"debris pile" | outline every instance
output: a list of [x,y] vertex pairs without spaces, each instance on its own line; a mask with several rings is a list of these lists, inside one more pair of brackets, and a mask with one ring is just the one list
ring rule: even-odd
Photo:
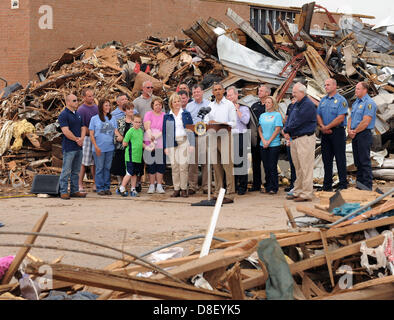
[[127,46],[117,42],[109,43],[94,49],[83,46],[66,52],[46,70],[39,73],[40,81],[31,81],[25,89],[19,89],[0,101],[0,136],[1,176],[4,184],[7,180],[14,187],[30,185],[35,174],[43,174],[60,173],[62,163],[61,140],[61,132],[57,123],[58,116],[65,106],[65,96],[72,92],[79,96],[82,90],[89,87],[95,90],[96,103],[103,98],[109,98],[114,105],[117,96],[121,93],[127,94],[132,100],[139,95],[144,81],[152,80],[155,94],[161,96],[166,101],[181,81],[191,85],[201,82],[210,87],[214,81],[221,81],[224,77],[224,71],[217,59],[208,57],[200,58],[190,41],[172,39],[162,40],[150,37],[149,39]]
[[[281,230],[264,230],[209,233],[216,228],[212,221],[201,249],[184,256],[182,247],[173,247],[177,242],[151,251],[149,256],[145,255],[138,256],[101,244],[70,237],[39,233],[49,214],[44,215],[37,223],[31,233],[0,231],[0,246],[21,247],[15,257],[4,257],[0,276],[0,299],[47,299],[59,295],[65,299],[145,299],[149,298],[193,300],[279,300],[394,299],[394,244],[393,240],[394,224],[394,200],[388,200],[394,189],[383,195],[352,189],[339,192],[334,199],[327,193],[320,193],[320,198],[336,206],[331,212],[306,206],[297,206],[297,212],[307,214],[294,217],[290,209],[285,206],[289,228]],[[47,263],[29,254],[31,248],[49,249],[99,255],[107,258],[112,257],[116,260],[102,270],[61,264],[61,257],[51,263]],[[64,247],[39,246],[34,244],[37,237],[50,237],[87,243],[99,248],[95,253]],[[4,243],[8,234],[29,235],[24,244],[10,244]],[[51,286],[28,291],[26,287],[33,287],[42,282],[49,267],[51,278]],[[121,260],[103,249],[112,249],[122,254]],[[30,260],[21,268],[24,258]],[[356,203],[356,194],[362,202]],[[25,292],[36,292],[30,296]],[[208,250],[204,255],[206,242]],[[15,275],[18,281],[11,281]]]

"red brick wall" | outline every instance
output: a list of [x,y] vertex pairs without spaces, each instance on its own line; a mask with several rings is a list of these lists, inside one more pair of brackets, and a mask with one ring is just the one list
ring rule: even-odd
[[[230,19],[225,16],[225,11],[229,6],[247,20],[249,19],[249,7],[245,5],[228,5],[217,2],[208,2],[197,0],[74,0],[31,0],[30,40],[29,77],[36,80],[35,73],[47,67],[48,63],[58,59],[67,48],[76,47],[82,44],[100,45],[109,41],[116,40],[128,44],[145,38],[150,35],[164,38],[174,36],[181,38],[186,38],[181,29],[189,28],[199,18],[207,19],[213,17],[234,28]],[[40,5],[49,5],[53,7],[53,30],[40,30],[38,23],[40,16],[39,11]],[[26,83],[26,76],[22,80]]]
[[[0,3],[0,77],[1,77],[7,80],[9,85],[14,83],[19,82],[25,85],[29,78],[28,60],[30,52],[29,45],[29,27],[30,13],[29,9],[30,5],[30,0],[20,1],[20,5],[19,9],[11,9],[11,1],[7,0],[2,0]],[[0,80],[0,89],[4,88],[4,82]]]

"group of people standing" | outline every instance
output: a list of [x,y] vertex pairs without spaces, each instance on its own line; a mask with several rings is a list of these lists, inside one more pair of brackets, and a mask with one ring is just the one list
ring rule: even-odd
[[[222,186],[227,190],[223,203],[233,203],[235,193],[243,196],[248,190],[248,146],[252,147],[253,185],[248,192],[259,191],[274,195],[279,191],[278,174],[278,163],[282,134],[285,139],[292,171],[288,198],[298,202],[311,200],[313,191],[313,168],[315,155],[316,129],[318,124],[322,133],[322,150],[325,173],[323,190],[332,191],[333,158],[335,157],[340,179],[339,189],[347,188],[345,151],[346,143],[346,124],[348,128],[348,136],[352,139],[355,164],[358,170],[356,179],[367,187],[372,189],[372,175],[369,157],[376,111],[376,105],[367,93],[369,87],[364,83],[359,83],[356,88],[357,99],[353,105],[351,117],[347,120],[348,107],[346,99],[337,93],[337,85],[335,79],[327,79],[325,86],[327,94],[318,104],[306,95],[306,87],[298,82],[293,88],[293,99],[284,118],[278,110],[278,105],[267,86],[261,85],[258,90],[259,101],[250,108],[238,103],[238,91],[236,87],[224,88],[222,84],[216,83],[212,86],[213,102],[203,98],[204,88],[199,84],[193,86],[191,97],[189,87],[185,84],[179,85],[179,91],[171,95],[169,102],[169,111],[165,112],[163,99],[153,95],[153,85],[149,80],[142,84],[142,94],[132,102],[122,93],[117,98],[115,111],[108,99],[103,99],[95,106],[94,91],[89,88],[82,90],[83,105],[78,106],[78,98],[72,94],[66,96],[66,107],[59,116],[59,122],[63,135],[63,166],[60,178],[60,192],[62,200],[72,197],[87,197],[82,183],[87,167],[91,167],[94,183],[94,190],[99,195],[111,195],[111,175],[116,176],[119,185],[115,192],[122,196],[137,196],[141,191],[141,177],[146,171],[149,176],[148,193],[165,193],[163,182],[167,158],[170,163],[174,190],[171,197],[187,197],[198,192],[198,165],[202,164],[202,192],[208,194],[208,182],[207,155],[212,164],[215,184],[213,199],[217,197]],[[224,134],[215,134],[215,143],[209,143],[209,150],[198,143],[194,132],[186,128],[203,121],[206,125],[217,124],[226,124],[228,129]],[[263,164],[265,175],[264,189],[262,189],[261,164]],[[202,116],[199,111],[208,106],[211,112]],[[248,129],[255,128],[250,136]]]

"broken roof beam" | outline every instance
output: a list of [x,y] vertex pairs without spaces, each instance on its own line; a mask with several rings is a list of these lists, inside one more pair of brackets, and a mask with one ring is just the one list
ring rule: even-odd
[[246,21],[236,13],[230,8],[228,8],[226,14],[235,24],[239,26],[239,28],[255,41],[255,42],[261,46],[268,55],[275,59],[280,60],[280,58],[266,43],[259,33],[256,32],[252,27],[249,22]]
[[[376,247],[382,244],[385,238],[384,234],[365,240],[334,250],[330,251],[330,256],[331,262],[360,252],[361,243],[365,242],[368,247]],[[326,264],[326,258],[325,254],[320,254],[308,259],[303,260],[289,265],[291,273],[293,274]]]
[[[216,300],[231,299],[231,295],[217,291],[212,291],[204,289],[196,288],[190,285],[177,283],[163,280],[159,281],[140,277],[136,277],[105,271],[60,264],[52,264],[48,265],[51,269],[53,279],[78,284],[82,284],[94,287],[135,294],[138,294],[161,299],[194,300]],[[31,263],[26,267],[26,272],[33,275],[42,276],[44,272],[40,271],[40,267],[45,263]]]
[[394,67],[394,56],[386,54],[373,52],[364,52],[361,56],[361,58],[366,60],[366,62],[372,64],[385,67]]
[[[228,248],[205,256],[197,260],[186,263],[169,271],[169,273],[181,279],[186,279],[197,274],[216,269],[221,267],[225,267],[232,263],[242,260],[246,258],[255,251],[258,243],[257,239],[251,239],[246,241],[242,242],[237,245]],[[164,279],[167,277],[162,275],[158,275],[153,278],[156,279]]]
[[[387,217],[387,218],[376,220],[374,220],[358,224],[342,227],[329,229],[326,234],[327,238],[339,237],[353,233],[361,231],[378,227],[386,226],[394,224],[394,217]],[[290,237],[282,239],[278,239],[278,243],[279,243],[281,247],[285,247],[310,242],[316,241],[320,240],[320,232],[311,232],[307,234],[294,237]]]
[[279,18],[278,19],[278,20],[283,30],[293,45],[295,49],[299,52],[301,51],[301,47],[299,47],[299,46],[296,42],[286,23]]
[[304,55],[311,70],[313,75],[313,77],[319,85],[320,87],[324,88],[325,81],[331,77],[331,74],[327,66],[324,62],[320,55],[318,53],[312,46],[308,45],[307,44],[307,49],[304,53]]
[[300,32],[302,30],[304,30],[308,35],[310,34],[311,24],[315,6],[315,2],[310,2],[312,3],[305,4],[303,5],[301,15],[299,27]]

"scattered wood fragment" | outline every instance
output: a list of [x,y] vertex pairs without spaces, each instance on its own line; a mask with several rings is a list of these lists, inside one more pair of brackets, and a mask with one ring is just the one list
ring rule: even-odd
[[[29,252],[31,248],[29,247],[22,247],[18,252],[6,273],[3,278],[1,282],[1,284],[8,284],[11,280],[15,273],[26,256]],[[36,232],[34,233],[40,232],[48,216],[48,213],[45,213],[38,221],[32,230],[32,232]],[[31,235],[33,236],[28,236],[25,242],[25,244],[34,244],[35,241],[37,237],[37,235]]]

